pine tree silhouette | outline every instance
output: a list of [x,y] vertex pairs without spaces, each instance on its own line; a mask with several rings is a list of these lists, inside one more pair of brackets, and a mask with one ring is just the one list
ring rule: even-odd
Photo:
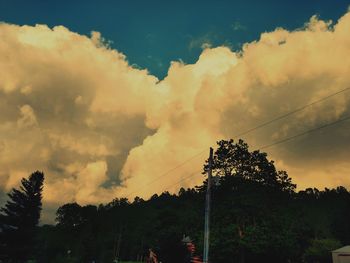
[[38,225],[42,208],[42,194],[44,175],[42,172],[36,171],[30,175],[28,179],[23,178],[21,181],[21,185],[18,190],[14,188],[8,195],[9,199],[3,208],[0,209],[0,259],[9,260],[12,262],[23,262],[32,256],[34,248],[34,239],[37,225]]

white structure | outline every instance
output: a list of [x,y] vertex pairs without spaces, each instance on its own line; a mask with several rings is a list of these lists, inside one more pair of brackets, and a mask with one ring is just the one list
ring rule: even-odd
[[350,246],[345,246],[336,250],[332,251],[332,255],[333,263],[350,263]]

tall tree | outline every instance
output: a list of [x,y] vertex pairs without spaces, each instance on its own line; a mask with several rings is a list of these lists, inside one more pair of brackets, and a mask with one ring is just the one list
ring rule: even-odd
[[[267,154],[258,150],[253,151],[249,151],[248,144],[241,139],[236,143],[232,140],[222,140],[217,143],[219,147],[216,150],[213,157],[213,174],[221,176],[235,176],[267,186],[289,192],[294,192],[296,185],[292,183],[291,179],[285,171],[277,171],[274,165],[274,161],[267,159]],[[208,168],[208,160],[204,166],[205,172]]]
[[[227,253],[234,261],[243,262],[249,261],[246,256],[247,253],[261,254],[268,247],[269,241],[267,238],[268,234],[275,236],[278,234],[269,223],[275,220],[282,222],[287,221],[281,216],[283,204],[289,203],[282,200],[289,199],[290,194],[294,192],[296,186],[292,182],[285,171],[277,171],[272,160],[268,160],[267,154],[259,151],[250,151],[248,146],[243,140],[239,140],[236,144],[233,140],[222,140],[217,143],[218,147],[215,152],[213,158],[213,174],[221,177],[221,187],[213,187],[213,206],[216,206],[213,217],[213,222],[212,226],[214,230],[213,237],[216,235],[226,235],[226,243],[216,245],[231,248]],[[294,242],[289,239],[282,240],[278,239],[283,242],[285,247],[288,243]],[[204,167],[204,173],[208,168],[208,160]],[[216,223],[222,226],[221,229],[216,227]],[[238,258],[234,259],[235,253]]]
[[42,195],[44,176],[43,172],[36,171],[30,175],[28,179],[22,178],[19,189],[14,189],[8,194],[9,199],[3,208],[0,209],[0,226],[1,240],[0,255],[4,258],[13,262],[22,262],[30,257],[33,252],[34,240],[37,225],[38,225],[42,208]]

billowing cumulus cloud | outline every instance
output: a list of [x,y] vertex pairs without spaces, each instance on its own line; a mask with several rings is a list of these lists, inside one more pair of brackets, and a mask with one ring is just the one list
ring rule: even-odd
[[0,143],[1,187],[7,191],[18,183],[20,179],[36,169],[42,170],[46,172],[45,201],[49,203],[75,201],[83,203],[98,202],[106,202],[118,195],[114,186],[120,183],[119,173],[131,148],[142,143],[143,139],[155,131],[145,126],[146,108],[148,94],[155,93],[157,79],[146,72],[130,67],[122,54],[107,47],[98,33],[93,33],[91,38],[76,34],[61,26],[53,29],[40,25],[34,27],[0,24],[0,67],[1,71],[0,90]]
[[[235,52],[225,47],[205,48],[196,63],[186,65],[181,62],[173,62],[165,79],[160,81],[146,71],[130,67],[124,55],[110,48],[98,32],[94,32],[90,38],[72,32],[61,26],[52,29],[41,25],[33,27],[0,24],[0,166],[1,188],[5,191],[18,184],[19,179],[37,169],[44,170],[47,175],[44,196],[46,205],[74,201],[84,204],[106,202],[118,196],[138,196],[149,197],[152,193],[168,190],[174,191],[181,186],[193,186],[203,179],[199,172],[208,152],[198,156],[164,177],[159,177],[165,172],[204,150],[221,138],[231,138],[252,127],[350,86],[350,34],[350,13],[346,13],[336,24],[312,17],[302,30],[290,31],[279,28],[272,32],[263,33],[258,41],[245,44],[241,51]],[[350,186],[348,156],[350,146],[349,121],[298,138],[292,141],[266,149],[280,169],[286,169],[300,188],[311,186],[323,187],[341,185]],[[340,119],[350,115],[350,92],[344,92],[294,115],[243,136],[253,149]],[[186,179],[193,172],[198,172],[193,177]],[[182,179],[181,184],[173,185]]]
[[[123,176],[129,179],[129,188],[143,181],[153,182],[148,178],[157,176],[168,167],[172,167],[197,153],[206,146],[213,145],[215,140],[221,138],[230,138],[262,123],[338,91],[350,87],[350,61],[345,59],[350,52],[349,40],[350,14],[346,14],[335,25],[312,17],[303,29],[291,32],[281,29],[262,34],[258,41],[244,45],[242,52],[235,53],[224,47],[204,50],[196,64],[188,65],[173,63],[166,78],[157,85],[167,94],[163,106],[148,118],[158,120],[160,124],[155,134],[147,138],[142,145],[132,149],[123,170]],[[280,169],[286,169],[301,188],[312,186],[320,187],[341,185],[350,186],[348,176],[348,154],[350,143],[348,130],[350,122],[346,122],[299,138],[294,141],[267,149],[272,158],[276,160]],[[350,114],[350,92],[344,92],[295,115],[243,136],[254,149],[342,118]],[[206,155],[202,155],[170,174],[141,190],[149,194],[170,181],[175,182],[199,168]],[[203,179],[198,176],[185,181],[191,185]]]

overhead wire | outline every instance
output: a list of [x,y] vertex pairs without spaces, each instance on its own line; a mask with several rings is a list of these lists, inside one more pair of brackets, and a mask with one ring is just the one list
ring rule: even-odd
[[259,147],[260,150],[263,149],[269,148],[278,144],[284,143],[291,140],[296,138],[316,131],[327,127],[332,126],[339,123],[343,122],[350,119],[350,116],[348,116],[333,122],[325,124],[320,126],[306,131],[289,137],[283,139],[272,143],[270,144]]
[[140,190],[142,190],[144,187],[152,184],[158,180],[166,175],[167,175],[180,167],[194,159],[202,154],[206,151],[206,149],[204,150],[181,163],[169,170],[163,173],[149,182],[144,185],[137,190],[134,191],[128,194],[126,197],[127,198],[136,193]]
[[316,104],[324,101],[339,94],[347,91],[350,90],[350,87],[343,89],[336,92],[328,95],[303,106],[293,110],[285,114],[279,116],[269,121],[262,123],[261,124],[247,130],[234,136],[234,137],[238,137],[244,135],[245,135],[251,132],[266,126],[276,121],[278,121],[289,116],[302,111],[309,107],[310,107]]

